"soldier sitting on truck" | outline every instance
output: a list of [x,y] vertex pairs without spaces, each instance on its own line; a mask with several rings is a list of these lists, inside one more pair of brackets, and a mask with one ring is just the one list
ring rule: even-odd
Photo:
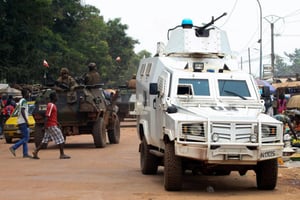
[[61,68],[60,75],[57,80],[57,82],[56,80],[58,86],[66,90],[74,90],[74,89],[77,85],[76,81],[75,80],[72,76],[69,75],[69,70],[66,68]]
[[99,84],[100,82],[100,76],[98,72],[97,73],[96,64],[94,63],[89,63],[88,67],[89,69],[89,70],[84,76],[84,81],[85,85],[92,85]]
[[77,85],[78,87],[78,85],[73,77],[69,75],[69,70],[66,68],[61,68],[60,75],[58,78],[56,82],[60,89],[56,89],[59,90],[67,91],[67,99],[68,103],[72,103],[76,102],[77,98],[76,97],[76,93],[74,90]]

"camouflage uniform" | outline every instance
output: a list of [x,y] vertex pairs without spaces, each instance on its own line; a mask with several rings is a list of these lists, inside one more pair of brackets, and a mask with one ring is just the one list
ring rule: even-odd
[[69,74],[69,70],[66,68],[62,68],[60,72],[60,75],[58,79],[57,78],[57,82],[61,85],[67,86],[70,90],[73,90],[74,88],[77,84],[74,78],[72,78]]
[[67,91],[67,102],[69,103],[73,103],[77,101],[77,97],[75,89],[78,85],[75,80],[74,78],[69,75],[69,70],[66,68],[62,68],[60,72],[60,76],[57,80],[59,88],[58,91],[60,90]]
[[96,65],[95,63],[91,63],[88,65],[89,71],[85,76],[84,79],[85,85],[92,85],[99,84],[100,82],[100,76],[96,69]]

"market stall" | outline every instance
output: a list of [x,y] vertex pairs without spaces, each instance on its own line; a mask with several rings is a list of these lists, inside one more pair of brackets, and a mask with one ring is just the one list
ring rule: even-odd
[[7,95],[7,96],[12,95],[14,99],[15,98],[21,98],[22,96],[21,91],[17,89],[9,87],[9,86],[5,87],[0,88],[0,96]]

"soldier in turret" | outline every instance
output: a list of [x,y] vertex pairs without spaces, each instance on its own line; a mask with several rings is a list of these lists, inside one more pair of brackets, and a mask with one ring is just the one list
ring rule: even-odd
[[57,84],[58,88],[56,88],[57,91],[61,91],[62,90],[67,92],[67,102],[70,103],[75,103],[77,99],[76,93],[75,89],[78,85],[73,77],[69,75],[69,70],[66,68],[61,68],[60,75],[57,80]]
[[97,73],[96,64],[94,63],[89,63],[88,67],[89,69],[89,71],[85,74],[84,81],[85,85],[92,85],[99,84],[100,82],[100,76],[98,72]]
[[77,84],[75,80],[72,76],[69,75],[69,70],[67,68],[63,67],[62,69],[61,67],[60,75],[57,80],[58,86],[64,89],[69,90],[73,90],[74,88]]

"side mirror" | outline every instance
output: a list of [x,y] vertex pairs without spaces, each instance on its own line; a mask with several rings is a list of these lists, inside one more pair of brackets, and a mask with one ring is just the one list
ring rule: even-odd
[[157,83],[150,83],[149,88],[149,94],[152,95],[157,95],[158,93],[158,87]]
[[168,107],[166,112],[169,113],[177,113],[177,108],[174,106],[170,106]]

